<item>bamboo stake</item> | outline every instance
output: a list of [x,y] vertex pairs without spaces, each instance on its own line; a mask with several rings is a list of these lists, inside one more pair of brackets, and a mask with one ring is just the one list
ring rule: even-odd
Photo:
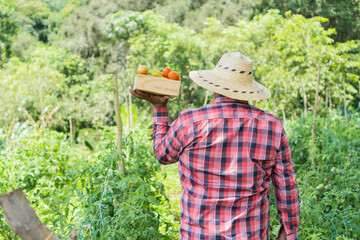
[[276,105],[276,101],[278,93],[279,88],[277,86],[276,91],[274,97],[273,105],[272,110],[272,112],[275,116]]
[[[130,98],[132,97],[130,97],[131,95],[129,91],[129,100],[130,101],[126,102],[127,114],[127,134],[129,138],[129,135],[131,131],[131,102]],[[127,143],[126,150],[127,148],[126,153],[126,160],[129,161],[130,153],[130,145],[128,144]],[[124,89],[125,91],[125,88]],[[126,96],[126,93],[125,94]]]
[[[126,134],[128,135],[130,132],[130,116],[129,103],[126,92],[124,96],[125,102],[125,106],[127,117],[127,123]],[[126,87],[125,78],[126,80],[124,69],[122,71],[123,82],[122,80],[123,84],[123,87],[125,92]]]
[[40,89],[40,98],[41,112],[41,127],[44,123],[44,113],[43,98],[42,92]]
[[283,122],[285,126],[286,124],[286,117],[285,113],[284,108],[285,107],[281,106],[283,117]]
[[69,115],[69,119],[70,129],[70,142],[72,148],[73,138],[73,131],[72,120],[71,115]]
[[303,96],[304,104],[304,117],[307,118],[307,98],[304,85],[300,77],[299,78],[300,84]]
[[[131,127],[131,123],[130,120],[131,122],[130,110],[131,112],[130,108],[131,110],[130,98],[129,101],[127,103],[127,134],[130,134]],[[126,93],[125,94],[126,96]]]
[[328,98],[329,93],[329,89],[327,86],[326,91],[326,96],[325,103],[325,107],[328,108],[328,103],[329,99]]
[[130,92],[128,92],[129,96],[129,100],[130,112],[130,129],[133,125],[133,121],[134,122],[133,118],[132,107],[132,96]]
[[121,154],[122,148],[122,125],[120,111],[119,98],[118,93],[118,89],[117,74],[116,72],[113,76],[114,92],[114,107],[116,118],[116,123],[117,127],[116,136],[117,150],[119,157],[119,163],[118,167],[120,171],[123,175],[125,175],[123,162],[122,153]]
[[41,126],[41,129],[43,129],[52,121],[54,116],[59,109],[60,109],[60,105],[57,105],[50,113],[46,119]]
[[15,123],[15,119],[14,117],[9,127],[6,139],[7,144],[8,143],[11,137],[11,133],[12,133],[13,126]]
[[34,120],[28,112],[27,110],[21,107],[19,107],[18,110],[24,113],[25,116],[30,120],[30,124],[35,127],[36,127],[36,124]]
[[343,95],[344,105],[345,117],[345,121],[346,125],[345,125],[346,127],[348,123],[347,114],[346,98],[346,93],[345,82],[345,78],[343,78]]
[[329,110],[331,114],[332,108],[332,103],[331,94],[331,90],[329,86]]
[[210,90],[206,90],[206,94],[203,106],[205,106],[207,104],[209,91]]
[[46,106],[43,111],[43,115],[45,115],[49,109],[50,107],[51,106]]
[[[314,147],[315,128],[316,122],[317,111],[318,99],[319,89],[320,71],[320,61],[318,61],[317,77],[316,92],[314,108],[314,122],[312,130],[312,146]],[[312,166],[315,167],[314,156],[314,154],[312,154]]]

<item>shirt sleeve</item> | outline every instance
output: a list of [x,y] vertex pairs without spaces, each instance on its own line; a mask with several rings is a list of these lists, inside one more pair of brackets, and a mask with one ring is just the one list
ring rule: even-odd
[[286,134],[283,129],[281,139],[280,148],[276,156],[274,169],[273,170],[272,178],[279,217],[282,225],[280,229],[284,227],[286,232],[287,240],[298,240],[298,232],[300,213],[299,196],[295,173],[291,157],[291,153]]
[[168,108],[160,108],[158,109],[154,108],[153,113],[153,138],[154,152],[157,159],[161,164],[166,165],[177,162],[182,151],[184,144],[183,129],[180,118],[176,119],[171,125],[169,125],[168,112]]

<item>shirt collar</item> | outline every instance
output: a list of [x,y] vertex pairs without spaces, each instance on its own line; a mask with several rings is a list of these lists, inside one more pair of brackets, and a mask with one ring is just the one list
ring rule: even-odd
[[244,100],[240,100],[234,99],[221,95],[217,95],[214,100],[214,104],[216,104],[222,102],[229,102],[240,103],[244,104],[249,105],[248,102],[249,101]]

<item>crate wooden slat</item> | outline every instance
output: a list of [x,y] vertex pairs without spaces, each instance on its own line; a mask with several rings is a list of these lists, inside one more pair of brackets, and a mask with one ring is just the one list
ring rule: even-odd
[[138,74],[135,78],[134,86],[134,90],[139,90],[155,94],[162,95],[168,95],[174,97],[179,95],[181,81],[166,79],[168,78],[159,77],[155,77],[150,75]]

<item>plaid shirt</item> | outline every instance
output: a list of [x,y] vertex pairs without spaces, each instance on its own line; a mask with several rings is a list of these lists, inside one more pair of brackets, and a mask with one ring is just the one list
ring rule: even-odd
[[178,118],[169,126],[167,108],[154,109],[154,130],[153,135],[155,155],[160,163],[165,165],[178,162],[180,179],[182,187],[180,239],[209,239],[214,240],[243,239],[269,239],[269,195],[271,178],[274,187],[280,221],[285,229],[288,240],[298,239],[299,213],[299,201],[298,190],[288,141],[281,122],[278,118],[257,108],[223,96],[218,96],[213,103],[198,109],[191,109],[181,112]]

